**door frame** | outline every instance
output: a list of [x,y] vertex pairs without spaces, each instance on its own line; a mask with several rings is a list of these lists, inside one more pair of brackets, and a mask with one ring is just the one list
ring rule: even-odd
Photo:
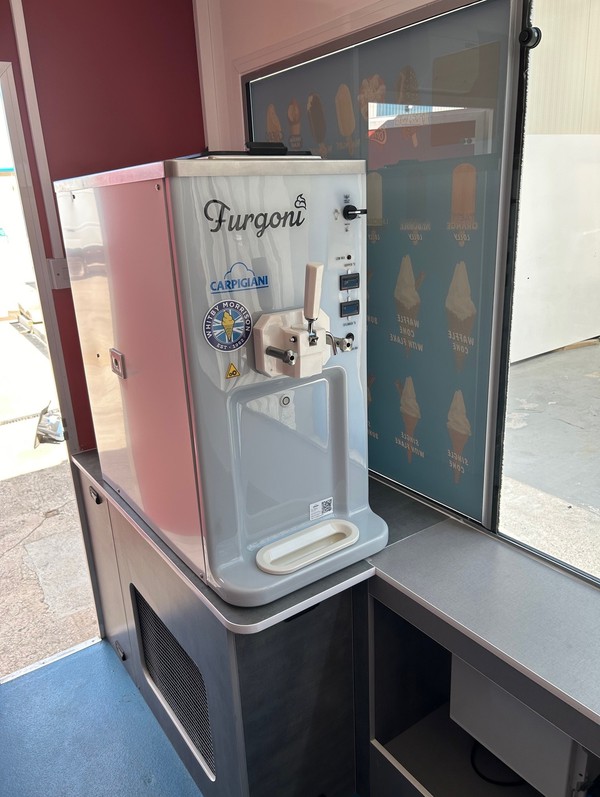
[[[48,212],[48,200],[44,198],[47,223],[50,231],[53,258],[48,259],[46,255],[38,207],[32,181],[32,168],[28,157],[22,119],[24,109],[20,109],[16,87],[13,66],[10,62],[0,61],[0,83],[16,175],[31,252],[36,280],[45,327],[49,352],[61,411],[68,436],[67,445],[70,453],[78,452],[79,448],[73,410],[52,291],[58,287],[53,282],[55,261],[64,258],[64,253],[53,196],[53,214]],[[39,168],[40,146],[45,160],[45,151],[38,137],[37,145],[34,140],[35,166],[43,183]],[[28,111],[31,120],[31,97],[28,97]],[[47,185],[52,189],[46,162]]]

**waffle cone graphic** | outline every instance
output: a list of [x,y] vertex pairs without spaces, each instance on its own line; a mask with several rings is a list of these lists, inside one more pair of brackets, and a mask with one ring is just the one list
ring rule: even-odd
[[[447,430],[451,440],[452,448],[454,454],[459,461],[464,448],[471,435],[471,425],[467,416],[465,403],[463,394],[461,390],[458,390],[454,393],[448,414]],[[454,483],[456,484],[460,481],[461,473],[460,468],[454,468]]]
[[[449,427],[448,430],[451,440],[453,452],[458,456],[461,455],[464,448],[470,437],[467,433],[456,430]],[[457,483],[460,481],[460,470],[454,470],[454,482]]]
[[[424,275],[422,274],[416,281],[410,256],[406,254],[401,261],[395,288],[394,295],[401,335],[404,336],[404,344],[408,355],[411,347],[408,338],[414,337],[414,332],[418,327],[417,319],[419,315],[421,302],[418,287],[422,281]],[[407,326],[412,331],[407,334]]]
[[[453,312],[447,309],[448,329],[453,333],[462,336],[469,337],[473,330],[476,318],[475,314],[462,319]],[[463,369],[468,352],[458,349],[454,349],[455,364],[459,371]],[[461,337],[455,342],[461,347],[470,345],[461,343]]]
[[279,142],[283,140],[283,130],[277,113],[274,105],[270,104],[267,109],[266,120],[266,136],[268,141],[273,142]]
[[[419,418],[406,412],[401,413],[403,420],[406,434],[412,438],[414,437],[414,434]],[[407,455],[409,464],[412,460],[412,456],[413,452],[412,443],[408,441]]]

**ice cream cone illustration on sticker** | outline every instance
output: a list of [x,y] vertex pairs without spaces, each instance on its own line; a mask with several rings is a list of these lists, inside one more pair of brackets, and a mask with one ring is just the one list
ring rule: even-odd
[[354,142],[353,137],[356,126],[356,122],[351,94],[348,85],[342,82],[338,89],[335,98],[336,113],[339,131],[341,136],[345,139],[344,146],[352,157],[354,153]]
[[466,266],[463,260],[456,265],[445,303],[447,314],[449,337],[453,350],[457,369],[462,370],[467,356],[475,342],[472,333],[476,318],[476,309],[471,297],[471,291]]
[[266,114],[266,136],[268,141],[273,142],[279,142],[283,141],[283,132],[281,124],[274,105],[269,103]]
[[[399,105],[404,106],[404,113],[414,112],[414,106],[419,105],[419,87],[414,69],[410,66],[405,66],[401,71],[396,84],[396,101]],[[402,137],[410,139],[414,148],[418,148],[418,127],[407,127],[402,128]]]
[[454,482],[458,483],[467,463],[465,457],[463,457],[463,451],[471,435],[471,426],[467,417],[464,399],[462,391],[458,390],[454,394],[448,414],[447,427],[451,441],[453,457],[450,460],[450,465],[454,472]]
[[477,173],[473,164],[463,163],[455,167],[452,176],[452,191],[450,228],[455,231],[455,237],[460,246],[464,246],[469,237],[467,231],[477,229],[476,214]]
[[326,157],[329,149],[325,143],[326,135],[326,124],[324,112],[321,100],[318,94],[314,93],[309,95],[307,105],[307,114],[309,121],[312,136],[317,146],[317,152],[322,157]]
[[415,332],[419,327],[419,316],[421,300],[416,286],[422,282],[423,276],[422,274],[416,282],[414,275],[411,259],[408,254],[402,258],[394,293],[397,315],[401,336],[406,342],[407,353],[410,349],[409,340],[414,338]]
[[415,430],[418,423],[421,418],[421,413],[419,405],[417,401],[412,377],[407,377],[403,386],[400,381],[395,382],[400,396],[400,411],[403,421],[408,444],[407,451],[408,462],[411,463],[413,454],[413,443],[415,439]]
[[230,311],[225,310],[222,317],[221,322],[224,332],[225,330],[226,337],[229,342],[232,340],[233,332],[235,321],[233,317],[229,312]]

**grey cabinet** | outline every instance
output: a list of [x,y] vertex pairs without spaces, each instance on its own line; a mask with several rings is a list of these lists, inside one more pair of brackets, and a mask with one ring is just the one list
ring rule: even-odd
[[286,611],[286,618],[255,633],[235,633],[219,615],[223,603],[170,553],[120,501],[81,475],[81,482],[105,635],[124,652],[127,669],[205,797],[354,797],[355,775],[353,589],[344,590],[296,614]]
[[473,638],[377,577],[370,581],[370,635],[371,657],[370,698],[370,797],[465,797],[490,797],[507,793],[502,784],[511,785],[510,793],[518,797],[569,797],[586,793],[581,785],[600,771],[600,761],[556,725],[539,714],[531,705],[537,696],[534,683],[524,684],[522,676],[513,677],[512,668],[484,649]]

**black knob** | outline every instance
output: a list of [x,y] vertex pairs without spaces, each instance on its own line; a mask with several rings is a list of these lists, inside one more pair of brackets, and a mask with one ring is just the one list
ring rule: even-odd
[[536,27],[530,27],[522,30],[519,36],[519,41],[521,45],[529,49],[532,49],[538,46],[542,37],[542,33],[540,29]]
[[352,220],[356,218],[361,215],[364,215],[368,212],[366,208],[362,209],[357,209],[355,205],[349,204],[345,204],[342,211],[343,217],[347,220]]

